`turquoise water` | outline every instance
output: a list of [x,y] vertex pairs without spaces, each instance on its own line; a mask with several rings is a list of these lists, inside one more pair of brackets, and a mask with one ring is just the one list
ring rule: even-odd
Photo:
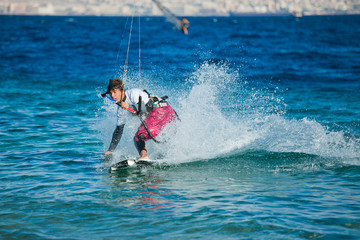
[[[130,20],[126,18],[96,17],[45,17],[1,16],[0,21],[0,161],[1,206],[0,239],[140,239],[358,239],[360,235],[360,61],[360,16],[285,17],[190,18],[189,36],[184,36],[161,18],[141,18],[141,87],[159,95],[169,95],[169,101],[179,114],[182,121],[159,138],[167,140],[165,144],[148,143],[149,155],[161,163],[155,167],[126,169],[114,174],[108,172],[109,164],[100,155],[107,149],[115,124],[115,105],[100,96],[110,77],[122,74],[127,45],[127,28]],[[115,155],[117,159],[137,156],[131,139],[139,124],[138,118],[130,118]],[[138,23],[135,19],[129,58],[128,87],[138,87]]]

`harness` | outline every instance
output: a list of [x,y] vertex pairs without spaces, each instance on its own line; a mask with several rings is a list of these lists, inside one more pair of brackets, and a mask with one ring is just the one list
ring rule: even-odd
[[159,97],[156,95],[150,93],[146,90],[143,91],[148,94],[149,100],[146,104],[146,109],[149,113],[152,109],[159,107],[164,107],[168,106],[168,102],[167,104],[166,99],[169,97],[167,96]]
[[[157,95],[150,94],[147,90],[143,90],[148,94],[149,98],[149,102],[146,105],[150,107],[151,107],[150,111],[154,108],[159,107],[163,107],[168,106],[166,99],[168,99],[168,96],[166,95],[162,97],[158,97]],[[181,121],[179,116],[175,110],[174,111],[176,116],[179,121]]]

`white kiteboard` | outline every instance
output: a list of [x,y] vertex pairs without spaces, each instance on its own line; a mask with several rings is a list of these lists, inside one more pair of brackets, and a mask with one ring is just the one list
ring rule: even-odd
[[121,161],[114,164],[110,166],[110,172],[117,171],[117,170],[129,167],[136,166],[150,166],[154,165],[154,164],[159,161],[147,159],[145,160],[127,159],[125,160],[121,160]]

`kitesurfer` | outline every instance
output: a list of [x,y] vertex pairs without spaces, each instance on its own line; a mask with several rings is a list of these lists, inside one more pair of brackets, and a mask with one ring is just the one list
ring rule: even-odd
[[186,18],[182,18],[181,22],[179,19],[179,23],[180,29],[186,36],[188,34],[189,22]]
[[161,4],[158,0],[153,0],[153,1],[158,7],[162,12],[168,21],[174,25],[174,27],[175,27],[181,31],[186,35],[188,34],[189,22],[186,18],[183,17],[181,21],[174,13],[173,13],[167,8]]
[[[173,108],[165,101],[165,97],[161,98],[148,93],[137,88],[125,90],[123,81],[118,78],[110,79],[106,93],[101,94],[104,98],[108,93],[118,106],[117,113],[117,125],[113,133],[112,139],[109,148],[103,155],[104,156],[110,155],[116,148],[122,136],[125,123],[125,118],[124,113],[126,112],[121,109],[126,110],[137,109],[136,114],[139,115],[142,122],[137,131],[134,137],[134,142],[140,156],[138,160],[144,160],[149,159],[145,144],[145,141],[152,139],[156,142],[155,137],[161,132],[165,125],[171,122],[176,118],[176,114]],[[142,115],[146,116],[145,120],[142,120]]]

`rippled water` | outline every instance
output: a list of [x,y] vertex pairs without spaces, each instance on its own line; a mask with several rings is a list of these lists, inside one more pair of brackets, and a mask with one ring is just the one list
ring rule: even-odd
[[[182,118],[174,131],[170,131],[165,144],[148,143],[149,155],[160,162],[158,166],[146,168],[131,168],[111,174],[107,171],[110,163],[99,157],[108,146],[115,124],[115,105],[99,97],[109,78],[122,73],[127,44],[127,29],[131,19],[106,17],[48,17],[0,16],[0,23],[0,179],[1,213],[0,234],[2,239],[186,239],[358,239],[360,235],[360,121],[360,20],[359,16],[332,16],[295,18],[286,17],[190,18],[189,36],[184,36],[161,18],[141,18],[141,87],[161,95],[169,95],[169,101]],[[132,137],[140,121],[130,118],[116,154],[117,159],[137,156]],[[129,58],[128,87],[138,87],[138,23],[135,19]]]

